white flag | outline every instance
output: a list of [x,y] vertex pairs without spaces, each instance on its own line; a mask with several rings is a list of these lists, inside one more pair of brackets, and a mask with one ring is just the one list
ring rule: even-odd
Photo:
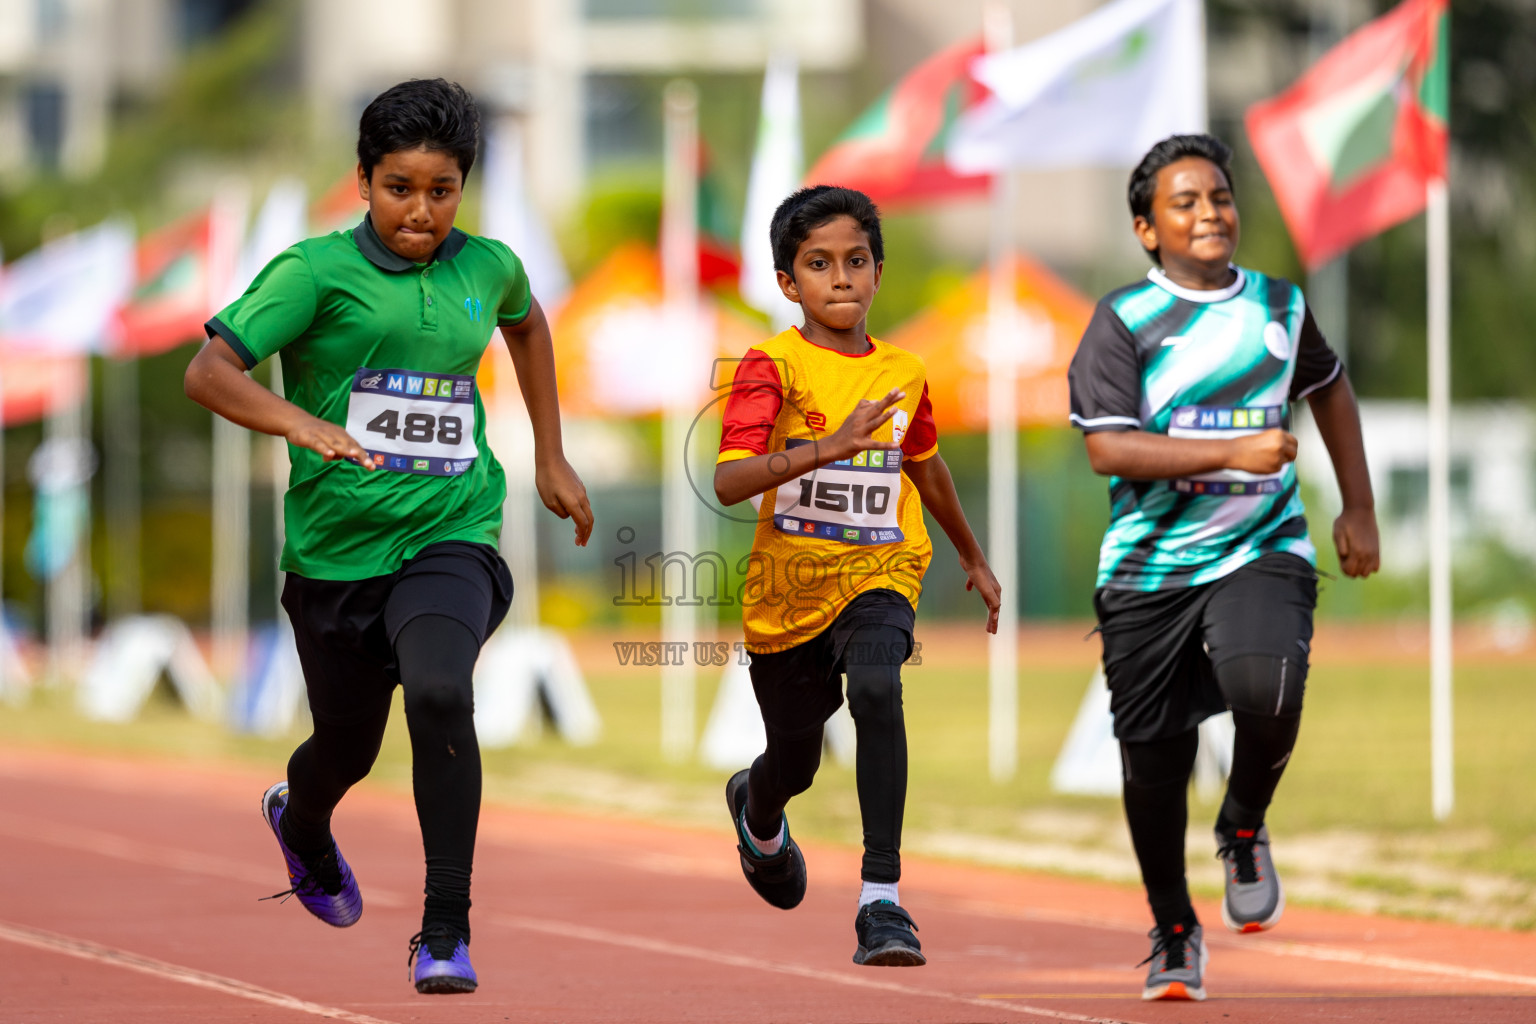
[[747,305],[768,314],[775,329],[787,327],[800,319],[800,308],[783,297],[777,281],[769,237],[772,215],[780,203],[798,187],[803,170],[797,64],[793,55],[775,56],[768,64],[764,80],[756,148],[750,172],[742,227],[740,293]]
[[126,299],[135,281],[135,254],[133,232],[125,221],[112,220],[47,243],[8,266],[0,280],[0,337],[11,350],[56,354],[78,354],[100,350],[118,308]]
[[521,260],[533,293],[546,313],[552,315],[570,290],[570,279],[559,250],[547,227],[529,201],[524,171],[521,131],[514,120],[501,119],[488,131],[484,149],[481,227],[481,234],[504,242]]
[[956,173],[977,174],[1012,168],[1134,165],[1153,144],[1172,134],[1204,132],[1206,123],[1204,38],[1200,0],[1119,0],[1032,44],[977,59],[972,74],[994,94],[958,123],[945,153]]
[[293,178],[284,177],[272,185],[243,247],[228,302],[243,293],[266,264],[286,249],[305,238],[307,227],[306,192],[302,183]]

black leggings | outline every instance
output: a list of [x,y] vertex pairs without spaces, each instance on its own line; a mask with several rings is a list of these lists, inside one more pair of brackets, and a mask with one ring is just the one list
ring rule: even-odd
[[[1198,750],[1198,731],[1193,729],[1173,737],[1145,742],[1122,742],[1124,777],[1123,797],[1128,825],[1153,914],[1160,927],[1194,919],[1185,876],[1184,841],[1187,825],[1187,788]],[[1219,682],[1233,707],[1235,734],[1233,761],[1226,794],[1215,827],[1223,832],[1260,827],[1296,741],[1300,719],[1300,680],[1291,680],[1295,705],[1286,697],[1281,669],[1270,664],[1273,658],[1237,658],[1216,669]]]
[[[447,924],[469,938],[470,883],[482,784],[481,764],[473,720],[472,674],[480,649],[480,639],[456,618],[423,614],[409,621],[400,631],[394,646],[413,754],[413,788],[426,859],[426,899],[422,925]],[[348,789],[367,775],[379,752],[389,714],[388,693],[362,716],[335,723],[316,716],[313,734],[295,750],[288,764],[290,799],[283,821],[285,839],[298,851],[325,850],[330,840],[330,815]]]
[[[863,829],[864,851],[861,876],[865,881],[894,883],[900,880],[900,841],[907,784],[907,750],[901,694],[900,668],[910,635],[896,626],[868,625],[857,628],[844,650],[848,707],[855,723],[857,741],[856,778]],[[789,737],[769,725],[765,753],[755,760],[749,776],[747,823],[752,835],[767,839],[776,834],[788,800],[809,788],[820,763],[823,741],[823,728]]]

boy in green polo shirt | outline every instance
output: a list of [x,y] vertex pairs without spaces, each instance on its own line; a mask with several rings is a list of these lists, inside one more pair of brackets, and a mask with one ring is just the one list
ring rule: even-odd
[[[415,987],[422,993],[469,992],[478,984],[468,956],[471,871],[481,789],[480,762],[472,715],[472,671],[480,649],[509,609],[513,582],[497,547],[506,488],[503,471],[485,441],[484,411],[474,378],[495,323],[509,347],[535,436],[536,488],[548,509],[575,522],[575,543],[584,546],[594,525],[584,486],[563,455],[550,331],[518,258],[503,244],[452,227],[477,150],[479,118],[472,98],[459,85],[440,80],[403,82],[377,97],[362,114],[358,145],[358,188],[370,211],[355,229],[301,242],[273,259],[243,295],[207,323],[209,339],[185,374],[187,395],[233,423],[288,439],[292,470],[285,498],[284,605],[294,627],[315,729],[289,760],[287,780],[267,789],[261,807],[284,855],[294,896],[313,914],[337,928],[354,924],[363,909],[357,882],[329,832],[332,811],[349,787],[368,773],[381,745],[394,685],[401,684],[412,746],[414,791],[427,860],[422,930],[411,941]],[[244,371],[280,354],[288,401],[257,384]]]

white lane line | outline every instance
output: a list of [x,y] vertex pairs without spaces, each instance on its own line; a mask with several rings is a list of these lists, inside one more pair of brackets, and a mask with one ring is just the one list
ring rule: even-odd
[[1272,955],[1298,957],[1316,960],[1372,966],[1416,973],[1477,980],[1536,988],[1536,977],[1478,968],[1463,967],[1425,960],[1301,943],[1286,943],[1268,947],[1257,947]]
[[[1275,942],[1244,943],[1228,935],[1213,936],[1207,942],[1215,949],[1358,965],[1416,974],[1467,979],[1536,988],[1536,976],[1483,969],[1428,960],[1311,943]],[[1146,930],[1138,925],[1062,911],[1010,908],[974,900],[939,896],[933,901],[952,911],[1000,919],[1069,925],[1144,936]]]
[[1139,1024],[1129,1020],[1084,1015],[1010,1002],[1005,1002],[854,976],[816,968],[724,953],[714,950],[554,920],[508,915],[487,915],[492,922],[543,934],[698,960],[730,967],[750,969],[858,988],[931,999],[1049,1019],[1098,1024]]
[[[19,841],[34,841],[81,852],[163,869],[193,873],[267,888],[282,882],[285,876],[276,855],[272,865],[262,865],[181,848],[143,842],[119,834],[74,825],[20,817],[0,812],[0,836]],[[409,904],[403,895],[369,886],[366,893],[367,901],[381,907],[402,907]]]
[[[265,885],[282,878],[275,870],[247,862],[134,840],[114,833],[34,819],[23,819],[0,811],[0,835],[23,841],[34,841],[156,867],[168,867],[230,880]],[[1536,976],[1519,974],[1317,944],[1261,942],[1248,945],[1212,935],[1212,947],[1219,949],[1348,964],[1421,975],[1456,978],[1536,988]],[[997,904],[936,894],[931,899],[953,911],[991,918],[1068,925],[1142,936],[1146,932],[1138,925],[1073,913],[1038,909],[1004,907]],[[381,907],[402,908],[413,902],[402,894],[368,885],[365,899]],[[631,864],[661,874],[676,874],[670,866],[649,866],[642,861]]]
[[0,921],[0,939],[20,945],[122,968],[144,974],[280,1008],[358,1024],[394,1024],[382,1019],[316,1003],[240,981],[83,940]]

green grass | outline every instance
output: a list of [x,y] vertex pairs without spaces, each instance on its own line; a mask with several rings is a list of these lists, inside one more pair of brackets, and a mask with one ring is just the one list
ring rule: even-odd
[[[1536,693],[1529,664],[1463,664],[1456,674],[1457,807],[1449,823],[1435,823],[1430,812],[1427,670],[1416,666],[1331,666],[1313,667],[1301,740],[1269,818],[1276,834],[1291,836],[1338,831],[1388,836],[1390,853],[1440,868],[1501,875],[1524,889],[1536,881],[1536,801],[1529,800],[1529,780],[1536,777],[1536,745],[1530,742],[1530,723],[1536,720]],[[1082,670],[1025,667],[1021,681],[1020,766],[1016,779],[998,785],[987,778],[986,673],[929,664],[905,672],[905,702],[911,755],[906,833],[962,832],[991,837],[1083,842],[1078,826],[1121,834],[1118,800],[1063,797],[1049,791],[1048,775],[1088,681]],[[573,748],[544,732],[514,748],[485,752],[488,798],[595,807],[708,825],[718,816],[723,773],[699,765],[666,763],[659,750],[659,673],[653,669],[613,667],[587,680],[604,720],[604,738],[592,748]],[[0,743],[61,745],[122,753],[260,763],[279,773],[296,739],[245,738],[190,719],[168,697],[156,697],[130,725],[95,724],[77,717],[63,691],[37,691],[24,706],[0,706]],[[797,834],[855,844],[860,835],[853,772],[828,758],[813,790],[794,801],[793,816]],[[1373,893],[1455,900],[1455,883],[1410,884],[1368,862],[1338,864],[1337,881]],[[396,714],[371,782],[407,790],[410,777],[409,748],[397,698]],[[1191,828],[1214,818],[1215,807],[1192,796]],[[1040,835],[1040,820],[1064,822],[1060,836]],[[701,692],[697,716],[701,729],[710,708]],[[713,672],[701,675],[701,690],[713,691]]]

